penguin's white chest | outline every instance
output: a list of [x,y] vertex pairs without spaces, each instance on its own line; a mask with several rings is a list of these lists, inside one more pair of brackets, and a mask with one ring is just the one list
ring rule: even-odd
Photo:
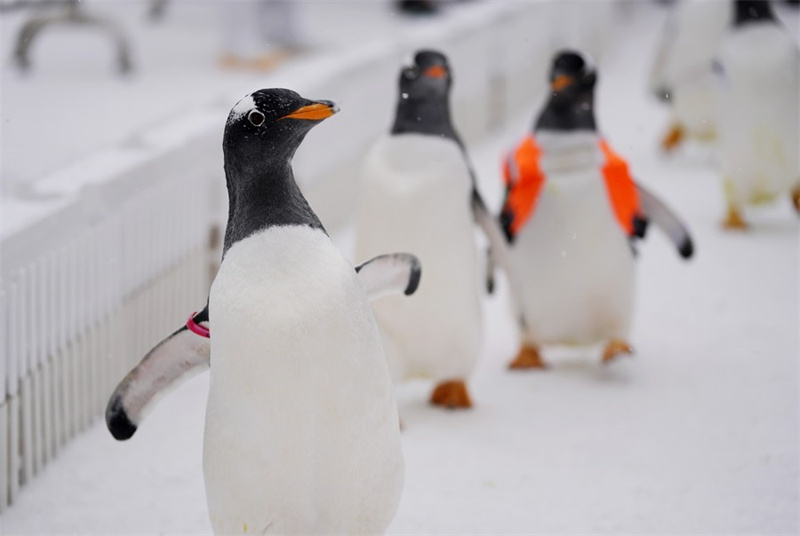
[[625,339],[631,320],[634,286],[634,259],[626,237],[616,221],[600,170],[594,167],[585,167],[574,171],[549,174],[533,214],[520,233],[511,249],[511,260],[519,279],[521,307],[526,326],[524,335],[534,344],[592,344],[616,337]]
[[471,178],[461,150],[454,142],[432,136],[408,134],[383,138],[373,147],[366,160],[359,204],[356,254],[359,261],[387,251],[405,251],[415,254],[421,261],[423,275],[419,289],[414,295],[403,299],[386,299],[375,304],[375,312],[383,333],[387,356],[396,378],[415,376],[437,379],[464,378],[470,374],[479,353],[482,320],[478,290],[478,268],[473,221],[470,208]]
[[403,469],[397,411],[375,321],[352,266],[344,260],[324,233],[304,226],[273,227],[235,243],[228,251],[210,292],[211,342],[212,365],[205,431],[204,470],[210,516],[215,533],[343,533],[382,532],[392,519],[401,494]]
[[720,156],[729,199],[737,204],[766,201],[778,194],[786,192],[800,180],[800,160],[798,156],[800,114],[798,110],[798,95],[800,91],[800,54],[792,38],[774,24],[754,24],[747,27],[732,30],[725,39],[719,55],[723,71],[719,85],[720,97]]
[[674,6],[668,26],[670,30],[662,44],[653,76],[655,85],[672,89],[672,109],[681,124],[693,134],[702,138],[712,137],[715,133],[716,118],[715,114],[717,93],[712,63],[716,57],[727,23],[731,16],[731,2],[683,1]]

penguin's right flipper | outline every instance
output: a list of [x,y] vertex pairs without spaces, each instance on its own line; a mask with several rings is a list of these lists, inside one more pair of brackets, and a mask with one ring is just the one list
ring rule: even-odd
[[636,186],[642,212],[647,220],[651,221],[667,235],[676,247],[680,255],[684,258],[690,258],[694,252],[693,242],[688,230],[678,217],[660,200],[653,194],[637,183]]
[[[155,398],[192,376],[207,369],[210,364],[210,340],[196,334],[183,326],[152,349],[141,361],[120,383],[110,398],[105,415],[108,429],[116,440],[127,440],[135,433],[144,416],[144,412]],[[208,328],[208,306],[194,317],[195,324]]]
[[368,298],[372,300],[386,295],[395,294],[411,295],[417,290],[421,276],[421,264],[416,256],[406,253],[395,253],[377,256],[355,268],[359,279],[362,283]]

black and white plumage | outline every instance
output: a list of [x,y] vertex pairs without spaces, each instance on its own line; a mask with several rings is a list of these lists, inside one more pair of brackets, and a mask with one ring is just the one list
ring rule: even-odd
[[676,147],[686,138],[693,138],[702,141],[709,141],[715,139],[717,128],[716,105],[717,96],[714,69],[716,59],[731,13],[731,4],[725,1],[681,0],[672,5],[666,26],[662,35],[650,75],[650,89],[658,97],[669,103],[671,110],[671,129],[664,139],[664,148],[670,150]]
[[464,146],[451,121],[449,99],[453,76],[446,56],[438,51],[424,50],[417,53],[412,64],[401,69],[396,114],[390,133],[376,142],[366,157],[358,208],[356,246],[357,258],[368,258],[385,248],[412,252],[419,257],[425,270],[424,280],[415,296],[407,300],[384,300],[375,307],[389,363],[397,380],[412,377],[430,378],[449,389],[457,382],[458,395],[443,397],[433,396],[434,403],[452,407],[469,406],[464,383],[473,370],[480,349],[482,325],[477,254],[473,226],[476,221],[504,251],[500,230],[489,214],[476,188],[474,173]]
[[[637,213],[632,216],[630,236],[621,227],[603,170],[606,160],[594,113],[594,96],[598,73],[592,61],[579,51],[562,51],[555,56],[550,73],[551,95],[535,122],[531,139],[538,152],[538,167],[543,181],[537,195],[530,201],[535,209],[521,225],[511,226],[520,215],[514,213],[508,199],[500,219],[509,236],[512,279],[516,281],[516,291],[512,295],[520,323],[521,349],[511,368],[536,368],[544,366],[538,349],[544,345],[576,345],[607,344],[603,360],[609,360],[618,353],[631,351],[626,342],[633,317],[635,282],[635,261],[629,241],[643,237],[649,220],[667,234],[683,257],[692,256],[693,246],[687,229],[669,209],[651,193],[634,182],[630,185],[638,199]],[[508,195],[520,181],[533,178],[516,176],[511,174]],[[519,168],[513,152],[509,157],[509,169]]]
[[215,533],[381,533],[386,529],[398,505],[403,481],[403,467],[396,406],[378,329],[368,300],[389,292],[412,294],[420,279],[420,264],[413,255],[397,254],[375,259],[356,269],[338,252],[294,181],[291,163],[295,151],[311,128],[337,111],[330,101],[310,101],[287,89],[268,89],[249,94],[233,108],[227,121],[223,145],[230,204],[222,264],[210,291],[207,309],[195,320],[211,329],[211,339],[198,339],[183,327],[159,345],[120,385],[108,405],[107,422],[114,435],[122,440],[132,435],[140,421],[142,407],[179,378],[174,369],[207,367],[211,357],[211,378],[205,429],[204,470],[209,511]]
[[735,0],[732,20],[719,52],[719,118],[720,130],[719,159],[723,176],[727,213],[724,225],[730,228],[741,228],[745,226],[743,206],[768,202],[780,195],[792,194],[796,208],[800,212],[800,160],[798,156],[800,115],[798,111],[798,95],[800,91],[800,53],[796,42],[775,17],[768,1]]

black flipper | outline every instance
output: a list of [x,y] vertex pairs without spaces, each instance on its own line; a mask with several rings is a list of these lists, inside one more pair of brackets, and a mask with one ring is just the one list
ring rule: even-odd
[[373,300],[386,295],[397,294],[411,295],[417,290],[421,277],[421,264],[416,256],[406,253],[392,253],[378,256],[356,267],[356,271],[369,299]]
[[692,257],[694,250],[693,242],[688,230],[681,220],[661,201],[653,194],[637,183],[636,185],[642,212],[647,220],[652,222],[667,235],[683,258],[688,258]]
[[[152,349],[141,361],[122,381],[111,396],[106,411],[106,421],[108,429],[117,440],[126,440],[133,436],[141,422],[145,411],[154,399],[194,375],[207,369],[210,364],[210,340],[195,333],[183,326]],[[194,317],[195,322],[208,329],[208,306]]]
[[487,263],[486,286],[488,292],[493,292],[494,286],[494,271],[498,266],[506,272],[507,276],[511,279],[511,268],[509,256],[509,244],[497,219],[489,211],[478,191],[474,188],[471,203],[474,219],[489,241],[489,247],[487,251]]

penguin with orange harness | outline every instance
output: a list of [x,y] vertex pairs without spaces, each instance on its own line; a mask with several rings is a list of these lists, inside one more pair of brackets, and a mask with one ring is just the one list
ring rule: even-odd
[[508,155],[504,170],[507,190],[500,221],[508,240],[515,301],[522,337],[520,353],[510,365],[511,369],[546,368],[539,351],[543,345],[582,345],[605,344],[602,362],[610,362],[618,355],[632,352],[628,337],[633,311],[635,276],[635,252],[632,242],[644,236],[650,221],[666,233],[685,259],[693,254],[693,245],[687,229],[663,203],[633,180],[626,162],[616,154],[597,131],[593,108],[596,71],[586,57],[577,52],[565,51],[556,55],[551,72],[551,96],[530,134]]

